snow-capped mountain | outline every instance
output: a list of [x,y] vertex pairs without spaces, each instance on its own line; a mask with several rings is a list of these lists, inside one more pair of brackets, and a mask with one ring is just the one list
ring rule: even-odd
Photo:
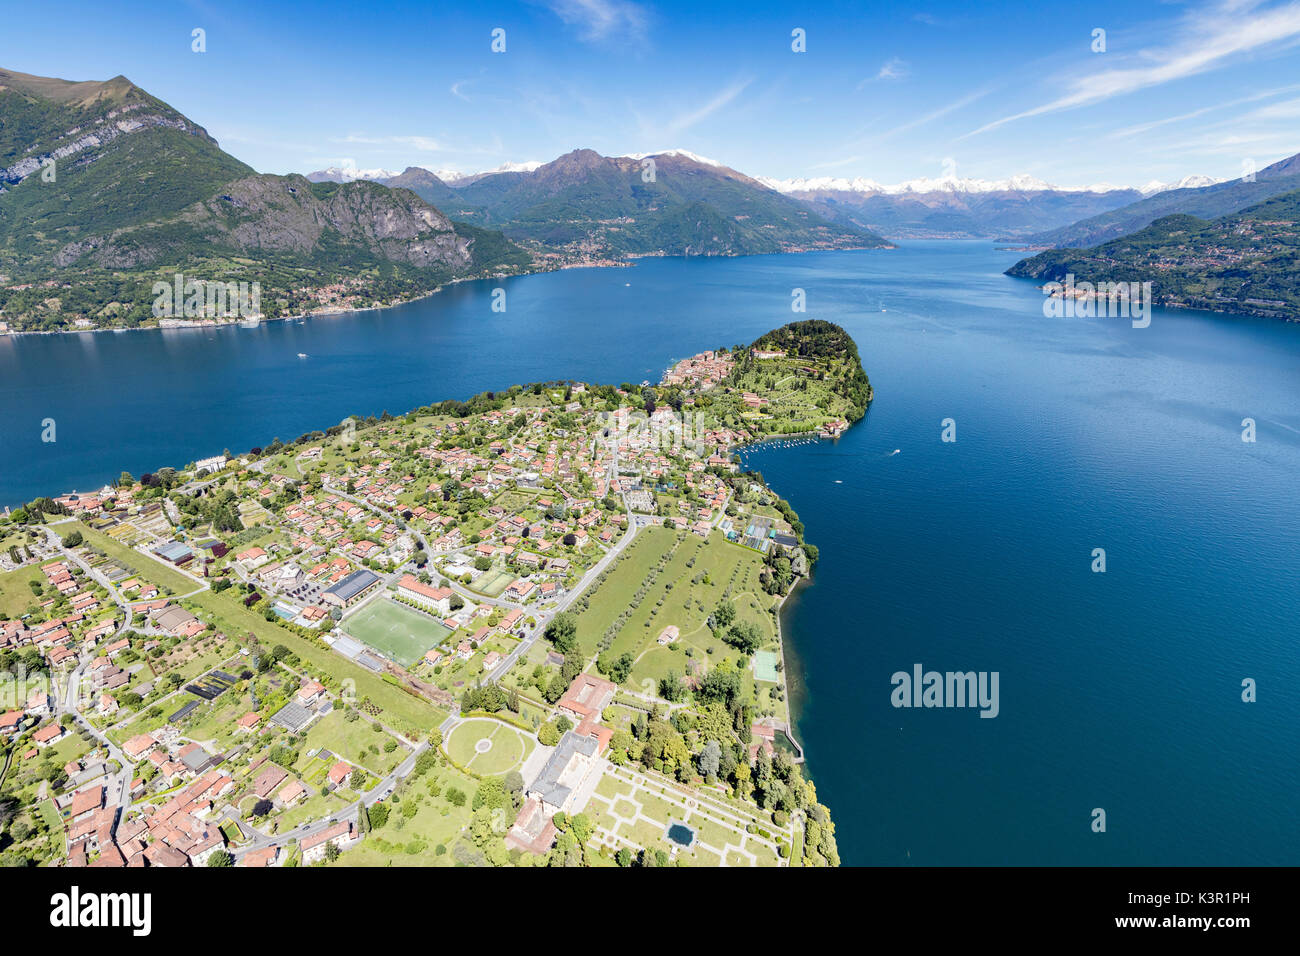
[[1030,174],[1022,173],[996,180],[950,176],[916,179],[889,185],[870,178],[815,177],[787,179],[759,178],[760,182],[777,191],[809,203],[826,217],[889,237],[908,238],[936,237],[1018,239],[1053,230],[1127,205],[1167,190],[1199,186],[1214,181],[1205,176],[1189,176],[1173,184],[1154,181],[1138,188],[1102,182],[1076,186],[1052,184]]
[[687,150],[674,148],[649,152],[624,154],[621,158],[631,159],[638,161],[650,156],[674,156],[688,159],[700,164],[723,168],[728,168],[725,163],[705,157]]
[[[332,166],[306,174],[309,180],[315,182],[348,182],[358,180],[369,180],[383,183],[401,176],[404,171],[379,168],[369,169]],[[489,176],[507,172],[531,172],[543,164],[538,161],[506,162],[492,169],[469,173],[450,169],[435,169],[425,166],[407,167],[407,172],[411,169],[424,169],[432,173],[445,183],[465,185],[473,181]]]
[[1153,180],[1137,188],[1145,197],[1172,190],[1190,188],[1200,188],[1216,184],[1221,181],[1208,176],[1200,175],[1188,175],[1173,183],[1169,183]]
[[518,172],[532,172],[544,164],[539,161],[525,161],[523,162],[506,162],[492,169],[485,170],[469,173],[448,169],[430,169],[434,174],[449,185],[462,183],[501,173]]
[[337,182],[341,183],[359,180],[382,181],[399,175],[399,171],[388,170],[380,168],[370,169],[361,169],[349,166],[341,167],[333,166],[325,169],[312,172],[307,174],[308,180],[314,182]]
[[[468,222],[502,201],[501,196],[548,196],[588,177],[594,165],[607,171],[621,162],[631,168],[649,156],[662,157],[666,186],[672,186],[674,165],[684,164],[770,189],[804,205],[838,227],[894,238],[988,238],[1016,240],[1047,233],[1169,191],[1204,187],[1217,181],[1204,175],[1190,175],[1174,182],[1154,180],[1137,187],[1102,182],[1083,185],[1057,185],[1023,171],[1000,180],[954,176],[922,177],[891,184],[865,177],[749,177],[719,161],[679,147],[651,152],[638,152],[607,158],[583,149],[551,162],[506,162],[492,169],[469,173],[446,168],[409,167],[403,172],[334,167],[310,174],[308,179],[341,182],[364,179],[412,189],[437,207],[449,206]],[[594,222],[614,215],[599,209],[593,197],[585,196]]]
[[[947,176],[932,179],[924,177],[895,184],[884,184],[872,179],[828,177],[796,178],[780,180],[767,177],[757,177],[758,181],[782,193],[791,194],[830,192],[893,195],[910,195],[936,193],[959,194],[975,194],[1009,192],[1029,193],[1044,192],[1101,194],[1119,191],[1131,191],[1134,187],[1118,186],[1108,183],[1099,183],[1081,186],[1058,186],[1028,174],[1016,174],[1007,179],[993,180]],[[1206,176],[1188,176],[1174,184],[1153,181],[1136,189],[1145,196],[1169,189],[1207,185],[1216,181]]]

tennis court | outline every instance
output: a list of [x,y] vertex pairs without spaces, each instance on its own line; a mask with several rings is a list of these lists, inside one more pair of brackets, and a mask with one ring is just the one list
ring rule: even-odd
[[515,575],[503,569],[493,568],[485,572],[474,581],[473,589],[478,592],[490,597],[499,597],[515,579]]
[[344,622],[344,630],[351,636],[403,666],[409,667],[422,657],[428,650],[442,642],[452,631],[428,615],[386,599],[372,601]]
[[755,653],[754,658],[754,676],[757,681],[777,682],[778,678],[777,666],[778,656],[774,651],[762,650]]

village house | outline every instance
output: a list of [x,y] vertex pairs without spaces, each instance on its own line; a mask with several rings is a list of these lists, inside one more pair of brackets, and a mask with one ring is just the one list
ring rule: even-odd
[[285,808],[292,807],[307,794],[306,788],[296,779],[290,779],[288,783],[281,787],[276,795],[276,800],[280,806]]
[[312,836],[304,838],[299,843],[303,862],[309,864],[325,859],[328,846],[332,845],[342,850],[355,844],[360,838],[351,821],[342,821]]
[[280,848],[274,845],[266,848],[249,851],[242,856],[238,863],[239,867],[262,868],[276,865],[280,856]]
[[262,547],[253,547],[235,555],[235,561],[240,564],[246,572],[254,571],[270,561],[270,556]]
[[287,772],[275,764],[268,764],[263,768],[254,781],[253,790],[259,797],[268,798],[289,776]]
[[139,734],[124,743],[122,749],[126,756],[135,763],[149,756],[157,748],[158,742],[152,734]]
[[32,736],[32,740],[37,746],[42,748],[50,746],[62,739],[68,733],[63,726],[56,722],[48,725],[36,731]]
[[304,705],[309,705],[313,704],[319,700],[326,690],[325,686],[319,682],[314,680],[308,680],[302,684],[297,693],[297,698],[300,703]]
[[352,779],[353,767],[344,761],[337,761],[330,769],[328,773],[328,779],[331,785],[335,787],[347,786]]

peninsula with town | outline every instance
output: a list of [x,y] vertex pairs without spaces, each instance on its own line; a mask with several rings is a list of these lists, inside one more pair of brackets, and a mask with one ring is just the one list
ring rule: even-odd
[[746,346],[719,347],[676,363],[656,386],[547,381],[425,406],[398,417],[354,419],[295,439],[114,481],[96,492],[37,499],[0,517],[0,863],[76,867],[487,865],[630,866],[836,866],[835,827],[807,772],[790,709],[779,609],[818,558],[794,509],[741,463],[738,451],[754,441],[832,441],[865,414],[873,396],[854,341],[836,324],[810,319],[789,324]]

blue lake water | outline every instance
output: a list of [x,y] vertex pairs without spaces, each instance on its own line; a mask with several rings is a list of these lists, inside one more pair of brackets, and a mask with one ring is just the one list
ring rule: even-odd
[[[983,243],[908,243],[898,250],[715,260],[645,259],[634,268],[573,271],[508,280],[506,313],[491,312],[491,283],[466,283],[399,309],[259,327],[0,339],[0,502],[11,504],[217,453],[291,437],[344,419],[541,379],[655,380],[670,360],[718,345],[741,343],[791,319],[791,289],[806,289],[809,315],[838,321],[856,338],[877,396],[866,420],[835,443],[749,450],[746,457],[800,513],[823,560],[785,613],[799,728],[821,800],[831,806],[844,862],[876,864],[1276,864],[1300,862],[1300,828],[1293,806],[1300,780],[1300,595],[1294,566],[1300,551],[1300,327],[1277,322],[1157,310],[1150,328],[1134,330],[1127,320],[1044,319],[1035,286],[1000,275],[1018,256]],[[890,675],[921,663],[926,669],[999,672],[1000,716],[981,720],[975,710],[893,708]],[[1242,679],[1257,681],[1259,702],[1241,702]],[[1107,573],[1091,573],[1093,548],[1106,549]],[[44,418],[56,420],[57,442],[39,441]],[[1093,808],[1107,811],[1107,832],[1091,832]],[[1255,444],[1240,441],[1245,417],[1258,423]],[[957,442],[940,441],[943,419],[955,419]]]

